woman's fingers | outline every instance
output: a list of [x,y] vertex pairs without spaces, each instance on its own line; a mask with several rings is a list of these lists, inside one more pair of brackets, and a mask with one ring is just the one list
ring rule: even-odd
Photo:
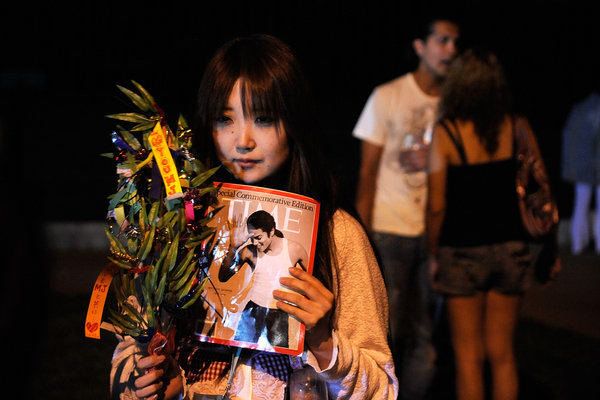
[[273,294],[279,301],[278,306],[281,310],[285,311],[297,318],[305,324],[307,330],[314,328],[320,320],[326,317],[333,307],[333,294],[317,279],[310,274],[298,268],[290,268],[290,273],[293,277],[285,277],[280,279],[280,283],[293,291],[274,290]]
[[167,358],[163,355],[151,355],[153,356],[144,357],[138,361],[138,368],[146,372],[135,380],[135,385],[136,389],[135,393],[138,398],[148,398],[159,393],[163,390],[164,384],[162,380],[165,370],[160,366]]
[[317,299],[322,297],[327,298],[331,297],[333,300],[333,295],[319,280],[309,273],[299,268],[291,267],[289,271],[293,278],[287,277],[281,278],[280,281],[283,285],[300,292],[310,299]]
[[135,393],[138,398],[143,398],[151,396],[160,392],[163,388],[164,383],[161,379],[165,372],[161,369],[154,369],[136,379],[135,381],[135,385],[137,389]]
[[147,356],[140,359],[138,362],[137,366],[139,369],[146,370],[150,368],[154,368],[159,366],[160,365],[166,360],[166,356],[164,355],[150,355],[152,356]]

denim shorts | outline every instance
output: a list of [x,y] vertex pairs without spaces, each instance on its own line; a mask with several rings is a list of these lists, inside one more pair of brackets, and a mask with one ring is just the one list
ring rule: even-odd
[[492,290],[499,293],[511,295],[516,294],[522,294],[529,285],[531,280],[531,255],[527,243],[519,241],[513,241],[498,244],[470,247],[440,247],[437,281],[437,290],[445,295],[466,296],[471,296],[479,292]]

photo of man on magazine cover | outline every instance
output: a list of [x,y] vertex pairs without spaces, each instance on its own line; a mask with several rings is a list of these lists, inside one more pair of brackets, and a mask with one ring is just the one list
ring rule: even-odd
[[288,347],[288,323],[289,315],[277,308],[275,299],[272,294],[273,290],[280,289],[279,277],[290,276],[289,267],[300,267],[307,271],[308,253],[298,242],[286,239],[280,230],[276,229],[274,218],[267,211],[259,210],[249,216],[246,223],[248,238],[241,245],[236,247],[235,261],[230,265],[222,265],[219,274],[219,280],[226,283],[245,262],[253,270],[253,281],[249,289],[248,300],[240,318],[234,339],[258,344],[259,338],[266,338],[270,345],[280,347]]
[[289,354],[299,354],[302,349],[304,327],[299,321],[277,307],[277,301],[273,295],[273,290],[288,290],[280,282],[280,278],[290,276],[289,269],[298,267],[312,274],[312,261],[318,214],[318,203],[311,199],[299,198],[294,194],[238,185],[226,185],[222,189],[220,218],[215,218],[219,241],[214,251],[215,259],[208,272],[211,282],[206,289],[206,304],[212,304],[206,310],[206,315],[197,327],[198,340]]

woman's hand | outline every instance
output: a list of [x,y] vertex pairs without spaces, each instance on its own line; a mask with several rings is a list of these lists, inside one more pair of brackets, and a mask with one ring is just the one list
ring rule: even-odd
[[552,267],[550,271],[549,282],[551,282],[557,279],[560,274],[562,270],[562,262],[560,257],[557,257],[555,262]]
[[437,258],[433,256],[429,256],[429,280],[431,285],[433,289],[437,289],[437,277],[438,273],[439,265]]
[[302,269],[293,267],[289,269],[291,277],[280,277],[280,283],[295,292],[276,290],[272,293],[278,301],[277,307],[300,320],[306,326],[306,343],[317,359],[321,367],[325,367],[329,364],[332,353],[332,341],[330,321],[330,316],[333,308],[334,300],[333,293],[326,288],[318,279]]
[[135,396],[141,399],[170,399],[175,398],[183,392],[183,383],[179,373],[176,361],[171,357],[163,355],[152,355],[140,359],[137,366],[146,373],[135,380]]

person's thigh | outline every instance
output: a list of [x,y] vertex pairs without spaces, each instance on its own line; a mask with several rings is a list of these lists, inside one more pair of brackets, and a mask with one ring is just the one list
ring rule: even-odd
[[491,361],[497,360],[512,359],[513,355],[513,340],[522,298],[520,295],[506,295],[493,291],[487,292],[485,316],[485,340],[487,352]]
[[472,296],[450,296],[446,298],[447,313],[452,343],[457,359],[461,362],[482,362],[485,352],[483,338],[484,333],[483,329],[485,298],[485,293],[480,292]]

